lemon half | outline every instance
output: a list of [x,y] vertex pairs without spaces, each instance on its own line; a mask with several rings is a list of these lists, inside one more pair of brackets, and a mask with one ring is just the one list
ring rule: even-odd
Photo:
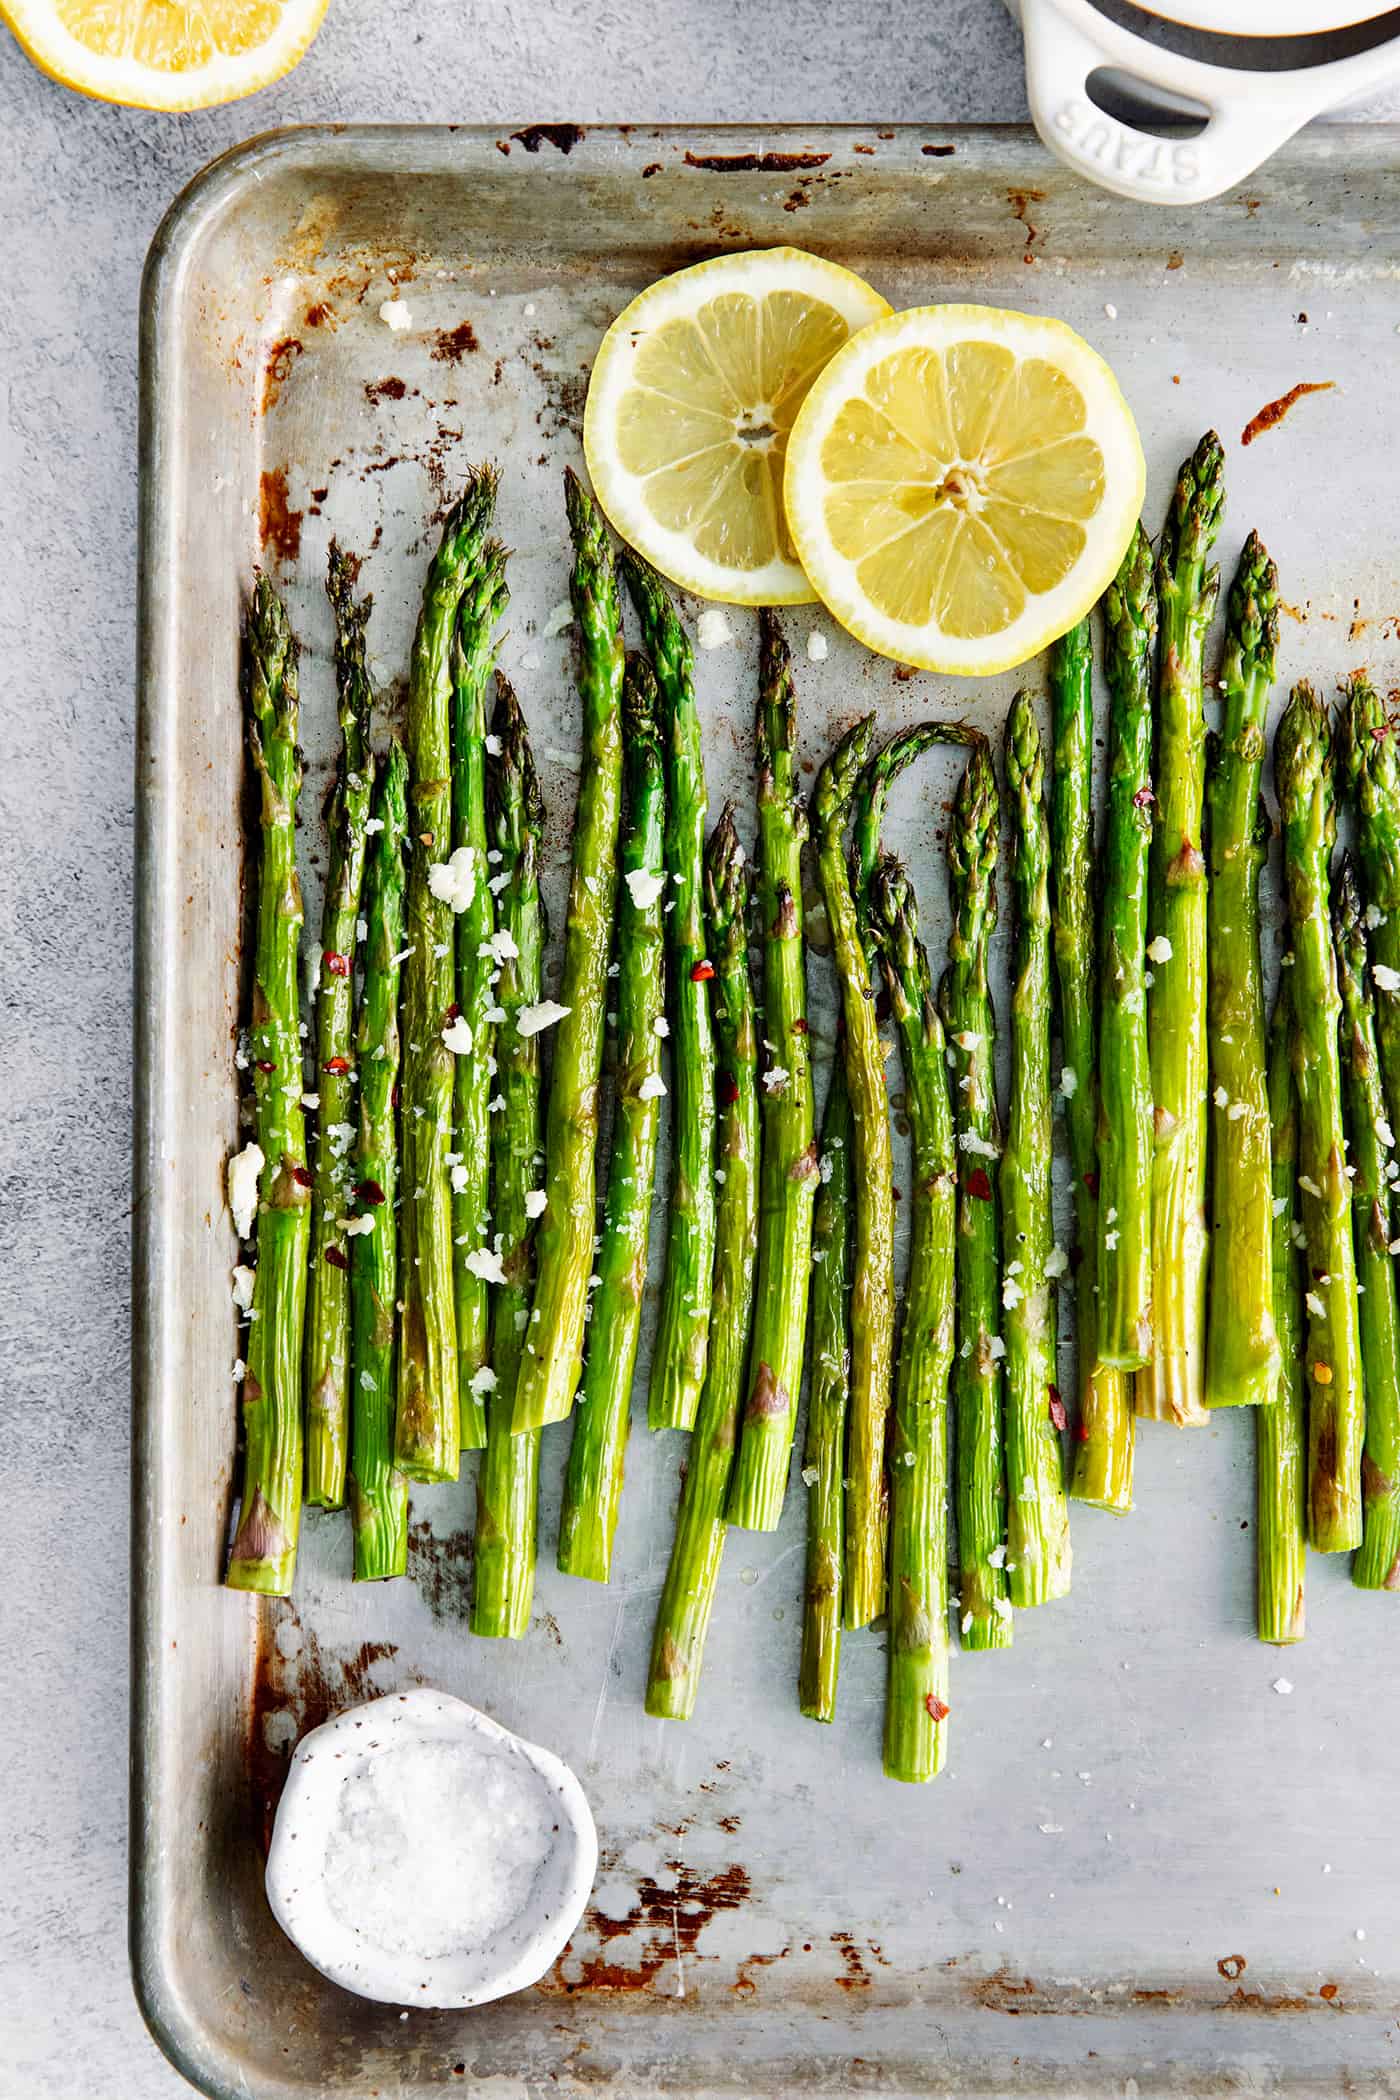
[[30,57],[44,72],[71,88],[105,101],[167,111],[182,111],[210,106],[243,97],[281,78],[299,61],[320,25],[328,0],[0,0],[0,13]]
[[711,599],[744,604],[807,603],[815,594],[799,563],[784,515],[782,492],[787,436],[814,379],[853,333],[890,311],[886,302],[856,275],[819,257],[786,247],[718,257],[660,280],[632,302],[609,328],[593,367],[584,422],[584,453],[597,497],[616,530],[673,581]]
[[808,392],[788,442],[785,507],[797,554],[823,602],[853,635],[886,656],[947,674],[990,674],[1025,662],[1085,615],[1115,574],[1141,510],[1146,468],[1134,420],[1110,368],[1083,338],[1059,321],[973,305],[919,308],[874,322],[837,353]]

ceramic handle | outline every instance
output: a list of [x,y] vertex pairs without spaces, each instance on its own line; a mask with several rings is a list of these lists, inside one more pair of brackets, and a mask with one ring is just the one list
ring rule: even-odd
[[[1079,0],[1021,0],[1030,108],[1039,135],[1051,149],[1090,180],[1115,193],[1141,202],[1174,204],[1203,202],[1241,182],[1331,99],[1321,67],[1310,77],[1249,75],[1183,58],[1117,27]],[[1134,129],[1099,109],[1086,92],[1091,73],[1107,65],[1207,108],[1205,128],[1193,138],[1160,138]],[[1279,92],[1285,77],[1290,91]]]

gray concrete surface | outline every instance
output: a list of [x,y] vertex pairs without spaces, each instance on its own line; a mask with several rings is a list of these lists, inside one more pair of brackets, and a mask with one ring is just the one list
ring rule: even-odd
[[[146,2037],[129,1990],[125,1941],[130,985],[137,303],[142,257],[167,203],[210,157],[257,130],[303,121],[540,119],[1018,119],[1025,114],[1018,36],[992,0],[664,0],[603,0],[576,8],[519,0],[334,0],[320,38],[294,76],[265,94],[215,112],[175,119],[103,107],[56,88],[0,33],[0,192],[6,281],[0,299],[0,945],[0,1088],[9,1104],[0,1139],[0,1618],[9,1654],[0,1861],[0,2100],[167,2100],[186,2089]],[[1400,114],[1399,96],[1366,113]]]

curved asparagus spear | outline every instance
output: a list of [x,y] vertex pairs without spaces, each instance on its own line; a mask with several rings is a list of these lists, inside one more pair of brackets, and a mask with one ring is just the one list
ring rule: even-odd
[[373,793],[373,814],[380,822],[367,857],[364,891],[367,929],[363,980],[356,1036],[356,1060],[360,1074],[356,1190],[361,1215],[372,1219],[372,1230],[355,1234],[349,1247],[352,1330],[351,1441],[349,1479],[355,1580],[373,1580],[402,1575],[406,1569],[408,1484],[393,1462],[395,1395],[395,1309],[398,1296],[396,1205],[399,1176],[395,1102],[400,1056],[398,1005],[403,940],[408,768],[401,744],[393,741],[382,763]]
[[646,1278],[656,1151],[663,1093],[659,1023],[664,1009],[665,789],[655,681],[645,659],[634,655],[628,658],[622,700],[628,805],[619,859],[622,879],[616,935],[617,1099],[602,1232],[582,1389],[574,1420],[560,1529],[557,1563],[563,1572],[599,1582],[608,1581],[630,1420],[630,1403]]
[[580,636],[579,688],[583,713],[583,759],[573,837],[573,858],[560,998],[565,1012],[556,1032],[546,1140],[546,1208],[538,1225],[538,1274],[524,1357],[520,1366],[513,1419],[517,1434],[568,1417],[581,1373],[595,1222],[597,1099],[603,1046],[608,966],[616,890],[622,768],[621,700],[624,666],[620,603],[612,552],[600,515],[573,472],[565,470],[566,503],[574,548],[570,592]]
[[749,877],[730,806],[711,834],[705,865],[706,920],[713,963],[714,1025],[719,1071],[717,1239],[707,1376],[690,1445],[670,1559],[653,1633],[645,1708],[653,1715],[686,1720],[693,1711],[725,1538],[724,1509],[745,1387],[758,1234],[760,1145],[755,1018],[748,963]]
[[1152,1246],[1153,1354],[1137,1380],[1135,1405],[1142,1416],[1183,1425],[1204,1421],[1207,1257],[1205,1201],[1208,1126],[1207,967],[1207,878],[1202,842],[1205,753],[1202,664],[1204,639],[1218,597],[1219,571],[1206,566],[1223,508],[1223,451],[1212,431],[1182,465],[1158,554],[1157,583],[1161,622],[1157,707],[1156,801],[1151,865],[1149,1042],[1153,1091]]
[[1300,1265],[1295,1238],[1298,1216],[1296,1103],[1292,1063],[1293,1021],[1285,970],[1271,1025],[1268,1050],[1268,1087],[1271,1128],[1273,1312],[1281,1355],[1280,1376],[1271,1398],[1260,1402],[1255,1412],[1257,1488],[1257,1628],[1259,1640],[1283,1646],[1304,1637],[1304,1582],[1306,1551],[1306,1492],[1307,1408],[1303,1361],[1305,1343]]
[[1361,1293],[1358,1315],[1365,1407],[1365,1438],[1362,1465],[1363,1539],[1352,1565],[1353,1581],[1362,1588],[1400,1588],[1400,1320],[1392,1255],[1393,1197],[1388,1173],[1394,1145],[1381,1082],[1362,903],[1355,870],[1348,857],[1343,863],[1333,896],[1333,919],[1342,1009],[1341,1037],[1343,1089],[1352,1170],[1351,1192],[1358,1284]]
[[465,492],[449,513],[428,574],[410,664],[406,735],[410,772],[410,860],[403,987],[403,1198],[400,1215],[402,1315],[395,1462],[412,1480],[433,1481],[458,1477],[460,1438],[450,1179],[453,1055],[444,1038],[455,999],[452,908],[435,889],[451,850],[452,804],[450,729],[452,706],[451,650],[460,600],[483,555],[495,504],[496,476],[486,466],[471,472]]
[[496,919],[515,953],[503,955],[494,997],[505,1017],[497,1031],[499,1110],[490,1116],[495,1222],[504,1282],[496,1287],[492,1309],[491,1364],[495,1379],[486,1396],[486,1444],[477,1480],[472,1631],[488,1638],[521,1638],[528,1629],[535,1581],[540,1430],[511,1434],[516,1387],[531,1299],[535,1196],[540,1176],[541,1114],[540,1037],[519,1032],[518,1014],[541,1001],[546,930],[539,878],[544,809],[526,725],[512,687],[499,671],[486,773],[489,834],[498,853]]
[[758,911],[763,948],[765,1045],[769,1062],[762,1101],[763,1135],[752,1358],[739,1448],[731,1471],[727,1520],[746,1529],[772,1530],[781,1516],[802,1379],[817,1163],[814,1142],[814,1111],[806,1013],[801,854],[808,833],[807,814],[796,784],[796,699],[789,652],[775,613],[764,610],[756,737],[759,850]]
[[1338,762],[1356,812],[1356,836],[1365,904],[1368,908],[1380,1067],[1390,1123],[1400,1131],[1400,752],[1395,721],[1365,675],[1357,672],[1347,682],[1347,705],[1342,714],[1338,742]]
[[373,601],[367,596],[357,603],[353,591],[358,566],[331,540],[326,584],[336,626],[335,663],[341,746],[328,814],[328,852],[315,1016],[319,1112],[311,1213],[311,1247],[306,1316],[305,1396],[306,1502],[316,1506],[339,1507],[344,1500],[350,1424],[349,1374],[350,1302],[346,1238],[341,1221],[349,1207],[350,1176],[347,1146],[337,1135],[352,1121],[353,971],[372,782],[369,736],[372,691],[365,663],[365,630]]
[[842,1061],[839,1055],[832,1070],[821,1131],[820,1179],[813,1212],[810,1352],[811,1370],[803,1476],[808,1492],[803,1628],[799,1674],[799,1703],[804,1716],[825,1721],[834,1720],[840,1656],[844,1546],[844,1487],[846,1423],[851,1350],[850,1301],[852,1255],[853,1163],[851,1114]]
[[1052,1110],[1050,1080],[1051,985],[1050,974],[1049,842],[1041,739],[1030,694],[1018,693],[1007,718],[1005,748],[1006,780],[1014,811],[1017,936],[1011,1005],[1012,1065],[1010,1107],[1000,1174],[1003,1254],[1003,1332],[1006,1345],[1005,1414],[1008,1588],[1013,1606],[1028,1607],[1069,1593],[1071,1577],[1071,1546],[1060,1433],[1066,1422],[1057,1387],[1055,1300],[1049,1267],[1054,1241],[1051,1201]]
[[883,1760],[886,1775],[909,1783],[930,1780],[945,1764],[948,1710],[947,1563],[947,1398],[954,1349],[956,1165],[943,1032],[933,1001],[927,958],[918,936],[914,895],[899,864],[887,856],[880,861],[871,888],[871,918],[899,1036],[913,1149],[913,1193],[909,1271],[902,1322],[890,1444],[890,1635]]
[[1052,941],[1059,996],[1065,1106],[1076,1220],[1075,1325],[1078,1406],[1070,1494],[1092,1505],[1122,1514],[1132,1508],[1134,1434],[1131,1381],[1127,1374],[1097,1363],[1098,1117],[1093,800],[1092,634],[1087,617],[1052,646],[1049,658],[1052,728],[1050,803]]
[[494,1029],[486,1017],[497,1003],[492,980],[501,964],[491,947],[495,916],[492,891],[488,887],[485,787],[486,690],[494,662],[493,629],[508,605],[504,549],[492,540],[483,547],[460,601],[451,647],[452,703],[451,746],[454,865],[459,855],[469,855],[470,900],[455,912],[455,983],[459,1047],[453,1065],[453,1157],[451,1161],[454,1299],[458,1371],[460,1448],[477,1449],[487,1442],[482,1373],[490,1363],[490,1306],[487,1280],[469,1260],[489,1242],[491,1144],[489,1103],[493,1093]]
[[949,961],[940,986],[940,1009],[948,1041],[959,1182],[956,1228],[957,1351],[953,1374],[961,1644],[970,1650],[1005,1647],[1013,1636],[1005,1570],[1006,1501],[1001,1360],[1006,1351],[999,1335],[1000,1223],[996,1178],[1001,1148],[995,1089],[995,1019],[988,982],[988,944],[997,919],[998,792],[992,757],[985,743],[975,744],[957,790],[947,836],[953,918],[949,941]]
[[1153,1093],[1148,1050],[1145,976],[1148,858],[1152,824],[1152,727],[1151,672],[1158,627],[1150,545],[1140,525],[1104,601],[1105,667],[1109,692],[1107,809],[1102,897],[1099,1043],[1098,1358],[1107,1367],[1130,1371],[1147,1363],[1153,1341],[1151,1208],[1152,1204]]
[[261,852],[250,1042],[255,1091],[257,1142],[263,1154],[257,1220],[257,1260],[242,1407],[245,1451],[240,1518],[225,1578],[230,1587],[273,1595],[289,1595],[294,1571],[302,1500],[303,1437],[301,1384],[310,1191],[302,1108],[302,1051],[299,1031],[298,952],[303,913],[295,856],[295,817],[303,770],[297,744],[299,710],[296,648],[284,608],[264,576],[257,576],[243,640],[249,747],[260,785]]
[[865,1626],[884,1608],[885,1422],[889,1404],[893,1343],[893,1198],[892,1155],[883,1054],[843,841],[846,820],[873,734],[875,717],[869,716],[854,725],[820,770],[812,797],[812,826],[818,849],[818,866],[843,1002],[845,1071],[851,1110],[856,1212],[851,1305],[851,1366],[845,1543],[844,1617],[848,1628]]
[[1210,867],[1208,1037],[1212,1089],[1211,1134],[1215,1188],[1210,1255],[1211,1285],[1204,1399],[1207,1406],[1260,1403],[1271,1398],[1279,1375],[1279,1349],[1274,1329],[1270,1141],[1258,892],[1270,829],[1259,822],[1259,792],[1269,695],[1275,674],[1278,622],[1277,572],[1256,534],[1250,533],[1231,589],[1221,680],[1225,702],[1220,738],[1213,744],[1207,784],[1208,851]]
[[666,870],[670,879],[668,936],[673,1095],[671,1184],[662,1293],[650,1371],[648,1413],[651,1428],[692,1428],[705,1379],[716,1226],[715,1190],[713,1182],[715,1053],[706,984],[712,967],[703,950],[703,856],[708,809],[700,726],[694,698],[692,648],[660,577],[638,554],[624,547],[620,560],[663,702],[667,781]]
[[1291,987],[1295,1020],[1294,1067],[1298,1101],[1299,1182],[1307,1246],[1309,1418],[1308,1500],[1310,1545],[1320,1552],[1350,1550],[1362,1541],[1361,1481],[1364,1411],[1349,1178],[1346,1171],[1338,1039],[1340,997],[1329,913],[1330,866],[1335,830],[1331,751],[1326,712],[1308,684],[1296,685],[1276,736],[1274,755],[1293,955]]

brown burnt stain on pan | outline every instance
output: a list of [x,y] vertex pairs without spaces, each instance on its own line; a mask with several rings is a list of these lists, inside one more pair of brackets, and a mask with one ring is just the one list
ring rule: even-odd
[[423,1518],[410,1523],[407,1536],[407,1573],[435,1620],[464,1624],[470,1605],[474,1536],[470,1527],[463,1527],[443,1536],[435,1536],[429,1519]]
[[[697,1947],[703,1932],[719,1914],[738,1910],[751,1899],[752,1887],[747,1870],[737,1862],[708,1875],[676,1858],[663,1870],[674,1877],[674,1887],[663,1887],[654,1877],[642,1876],[635,1897],[625,1914],[617,1918],[590,1907],[576,1938],[585,1945],[578,1947],[572,1939],[537,1989],[547,1995],[577,1996],[584,1993],[635,1994],[650,1992],[659,1975],[703,1957]],[[625,1938],[638,1938],[642,1943],[630,1963],[614,1957],[613,1943]],[[589,1940],[597,1951],[587,1951]]]
[[[345,1654],[327,1647],[305,1626],[291,1602],[268,1601],[259,1612],[247,1716],[245,1747],[251,1834],[265,1856],[292,1752],[301,1736],[337,1712],[380,1695],[387,1687],[374,1683],[375,1668],[397,1657],[396,1643],[364,1641]],[[291,1628],[298,1638],[286,1644],[296,1652],[284,1654],[277,1634]]]
[[436,332],[430,355],[434,362],[453,365],[460,363],[463,357],[478,350],[479,344],[472,322],[464,318],[454,329],[443,329]]
[[1251,418],[1242,431],[1240,440],[1241,446],[1248,446],[1259,436],[1281,423],[1296,403],[1306,395],[1334,389],[1336,382],[1299,382],[1278,398],[1267,403]]
[[1044,200],[1045,192],[1039,189],[1014,189],[1007,192],[1014,216],[1024,229],[1026,240],[1023,262],[1030,263],[1033,259],[1031,251],[1039,235],[1039,230],[1032,222],[1029,215],[1030,206]]
[[831,1943],[836,1948],[843,1972],[834,1979],[837,1987],[848,1993],[870,1989],[871,1979],[861,1951],[850,1931],[841,1930],[830,1934]]
[[1318,2011],[1317,2001],[1309,1995],[1267,1994],[1261,1991],[1246,1991],[1243,1986],[1238,1986],[1221,2004],[1221,2010],[1273,2014]]
[[262,470],[259,487],[259,539],[261,547],[282,562],[295,562],[300,552],[302,513],[289,506],[286,468]]
[[1029,1977],[1015,1978],[1003,1969],[990,1976],[970,1979],[969,1990],[974,2002],[984,2009],[1015,2016],[1034,2010],[1043,2009],[1036,1983]]
[[377,406],[386,400],[397,402],[402,401],[409,391],[405,381],[399,377],[391,375],[364,384],[364,394],[367,402],[372,406]]
[[542,144],[547,143],[566,157],[586,135],[583,127],[575,123],[548,123],[530,125],[510,134],[511,140],[519,142],[527,153],[538,154]]
[[1238,1981],[1247,1968],[1247,1958],[1241,1954],[1230,1954],[1218,1959],[1216,1964],[1217,1970],[1221,1977],[1229,1981]]
[[285,336],[269,346],[264,358],[259,413],[265,417],[275,406],[282,387],[290,375],[293,366],[304,350],[303,342],[297,336]]
[[786,173],[823,167],[831,157],[829,153],[810,153],[772,152],[729,155],[697,155],[687,150],[684,158],[686,166],[699,170],[718,173]]
[[773,1966],[787,1958],[791,1951],[790,1943],[773,1953],[754,1953],[740,1961],[731,1990],[736,1996],[749,1997],[756,1995],[758,1987],[754,1972]]

